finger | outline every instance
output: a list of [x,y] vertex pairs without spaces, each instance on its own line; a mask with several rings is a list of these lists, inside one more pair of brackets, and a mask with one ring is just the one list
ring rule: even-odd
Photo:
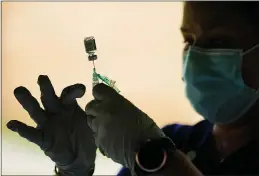
[[87,117],[87,123],[88,125],[94,133],[96,133],[98,128],[98,125],[96,117],[89,115]]
[[30,141],[41,147],[43,140],[43,136],[41,131],[36,129],[21,122],[14,120],[12,120],[7,123],[7,128],[15,132],[16,132],[22,137]]
[[63,90],[60,97],[61,102],[65,104],[69,104],[75,102],[76,100],[76,98],[80,98],[85,94],[86,88],[83,84],[75,84],[70,86],[69,86],[63,89]]
[[119,94],[112,88],[102,83],[99,84],[95,85],[97,86],[94,86],[92,93],[95,99],[100,100],[104,100],[113,98],[114,96],[118,96]]
[[49,76],[41,75],[38,78],[38,84],[40,88],[41,94],[41,100],[44,107],[48,112],[53,113],[58,113],[60,108],[59,101],[58,97],[56,96],[55,91],[49,78],[47,77]]
[[99,118],[106,118],[108,114],[116,114],[116,113],[118,110],[118,106],[115,105],[110,101],[109,100],[105,101],[92,100],[86,105],[85,109],[85,113],[88,115],[93,116]]
[[16,98],[18,101],[29,114],[32,119],[34,120],[37,125],[41,126],[45,123],[46,119],[46,117],[43,110],[40,106],[38,102],[25,87],[19,87],[14,90],[14,94]]
[[101,112],[98,107],[100,103],[100,102],[96,100],[93,100],[91,101],[87,104],[85,108],[85,112],[87,115],[96,117],[96,116],[100,115]]

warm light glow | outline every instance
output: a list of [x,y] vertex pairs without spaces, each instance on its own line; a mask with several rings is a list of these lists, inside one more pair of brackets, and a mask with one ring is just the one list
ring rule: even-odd
[[[37,80],[39,74],[49,75],[58,95],[65,86],[79,82],[87,85],[87,94],[79,102],[83,108],[91,98],[91,87],[92,63],[88,61],[84,48],[83,39],[88,36],[95,36],[97,45],[99,58],[96,63],[97,71],[114,79],[122,94],[154,119],[161,126],[170,123],[180,122],[185,123],[195,123],[201,118],[194,112],[185,98],[183,84],[181,80],[181,56],[183,45],[179,29],[182,15],[182,2],[158,3],[153,2],[145,3],[110,3],[102,2],[96,3],[81,2],[2,2],[2,64],[3,102],[2,106],[3,128],[3,174],[17,175],[22,174],[53,174],[53,162],[49,159],[34,145],[20,138],[14,133],[8,131],[5,126],[6,122],[12,119],[16,119],[25,122],[29,125],[35,125],[13,96],[13,90],[18,86],[22,85],[28,88],[38,100],[40,96]],[[96,164],[96,174],[115,174],[120,166],[99,155]]]

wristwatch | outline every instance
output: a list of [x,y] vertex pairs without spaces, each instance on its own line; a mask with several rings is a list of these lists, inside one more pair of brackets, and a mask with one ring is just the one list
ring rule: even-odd
[[138,175],[148,175],[148,174],[157,172],[163,169],[167,162],[169,153],[175,152],[176,151],[176,147],[172,140],[171,139],[167,137],[162,137],[164,138],[155,139],[151,139],[145,142],[140,148],[136,154],[135,161],[135,173]]

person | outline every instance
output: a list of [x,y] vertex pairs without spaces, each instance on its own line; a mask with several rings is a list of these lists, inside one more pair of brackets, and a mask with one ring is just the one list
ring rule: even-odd
[[[185,84],[186,96],[192,106],[205,119],[192,126],[177,124],[168,125],[160,129],[153,120],[124,97],[111,88],[102,84],[96,85],[93,89],[94,99],[87,104],[85,110],[85,116],[88,126],[95,141],[95,146],[91,138],[85,138],[89,145],[83,147],[96,146],[103,154],[124,166],[120,172],[120,176],[135,175],[182,175],[189,176],[212,175],[259,175],[259,131],[259,72],[258,68],[259,64],[259,8],[259,2],[184,2],[184,12],[181,30],[186,44],[183,54],[183,80]],[[49,131],[53,140],[43,140],[47,142],[58,140],[57,133],[69,135],[71,140],[52,150],[53,146],[48,148],[50,152],[43,150],[55,163],[61,175],[92,174],[91,172],[75,172],[83,170],[87,171],[94,166],[94,157],[87,157],[88,154],[93,156],[88,149],[80,151],[73,156],[74,150],[67,150],[73,146],[81,144],[72,142],[75,137],[67,130],[61,131],[67,127],[76,130],[72,124],[60,126],[58,131]],[[38,132],[16,121],[12,121],[7,124],[13,131],[17,131],[20,135],[36,143],[42,140],[31,140]],[[28,105],[34,101],[28,99],[20,102],[26,110],[36,114],[30,113],[32,118],[44,115],[36,115],[37,109],[33,110],[33,106]],[[42,93],[47,97],[56,97],[55,101],[62,105],[62,101],[53,92],[53,87],[51,93]],[[81,163],[88,163],[84,165],[79,162],[73,164],[80,152],[84,153]],[[59,127],[54,124],[36,130],[44,134],[44,129]],[[62,113],[47,113],[46,117],[55,114],[55,117],[62,117]],[[47,106],[59,107],[53,105],[52,101],[47,102],[43,99]],[[81,96],[71,96],[75,99]],[[50,80],[46,84],[51,85]],[[62,106],[65,112],[66,107]],[[25,106],[26,102],[29,108]]]

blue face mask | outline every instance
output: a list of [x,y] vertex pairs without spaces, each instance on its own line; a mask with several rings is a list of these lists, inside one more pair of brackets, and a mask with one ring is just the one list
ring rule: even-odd
[[259,47],[258,45],[247,52],[242,52],[242,50],[230,49],[203,49],[193,46],[189,47],[188,51],[185,51],[183,58],[183,79],[186,85],[185,89],[187,97],[195,110],[206,119],[213,123],[222,124],[226,124],[234,122],[244,115],[255,103],[259,98],[259,91],[246,86],[243,81],[241,71],[241,67],[243,56],[255,48]]

